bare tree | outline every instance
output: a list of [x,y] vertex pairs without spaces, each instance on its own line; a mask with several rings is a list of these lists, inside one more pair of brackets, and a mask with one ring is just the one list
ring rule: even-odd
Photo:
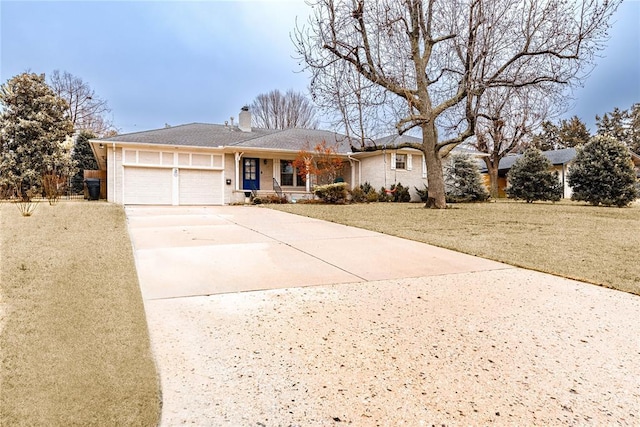
[[104,136],[113,132],[114,128],[111,122],[106,116],[111,111],[106,101],[97,96],[94,91],[89,85],[80,78],[73,75],[65,71],[61,73],[59,70],[55,70],[50,77],[50,85],[56,94],[68,103],[67,116],[73,124],[75,130],[80,131],[89,131],[98,136]]
[[315,109],[313,105],[303,94],[290,90],[283,94],[277,89],[270,92],[258,95],[251,105],[252,117],[255,127],[270,129],[305,128],[315,129],[318,125]]
[[394,128],[396,115],[391,109],[392,103],[384,89],[370,81],[343,62],[334,62],[330,66],[317,70],[310,84],[310,89],[313,101],[323,113],[323,116],[335,130],[342,133],[360,148],[364,147],[375,148],[374,139],[380,136],[387,135],[395,130]]
[[572,84],[581,78],[605,39],[609,19],[620,1],[592,0],[578,1],[514,0],[315,0],[310,3],[314,11],[307,24],[295,31],[295,42],[300,57],[315,76],[321,77],[322,71],[341,61],[386,93],[389,98],[400,98],[402,105],[401,115],[396,122],[397,131],[401,134],[418,127],[422,134],[422,144],[404,144],[424,152],[427,165],[429,196],[426,207],[446,208],[441,158],[457,145],[474,135],[481,97],[489,88],[538,86],[544,84]]
[[499,164],[502,158],[512,152],[526,148],[531,138],[532,132],[541,126],[542,122],[549,116],[554,115],[556,108],[565,104],[559,97],[561,93],[556,86],[552,86],[546,90],[539,90],[540,87],[529,86],[521,88],[509,87],[489,88],[479,99],[479,105],[476,123],[475,139],[471,139],[471,145],[478,151],[487,154],[483,157],[490,179],[490,195],[494,198],[498,197],[498,182]]

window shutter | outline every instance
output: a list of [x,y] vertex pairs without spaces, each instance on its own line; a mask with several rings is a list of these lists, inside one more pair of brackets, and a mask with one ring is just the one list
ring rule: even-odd
[[412,154],[407,154],[407,158],[406,156],[407,162],[406,167],[408,171],[411,171],[412,169]]
[[427,171],[426,164],[426,160],[424,155],[422,155],[422,178],[427,178]]
[[391,157],[390,168],[393,170],[397,169],[396,168],[396,153],[391,153],[390,155]]

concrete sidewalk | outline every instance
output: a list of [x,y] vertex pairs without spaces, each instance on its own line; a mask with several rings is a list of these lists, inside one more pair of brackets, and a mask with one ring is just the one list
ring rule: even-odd
[[220,207],[127,207],[129,228],[133,243],[143,296],[147,300],[259,290],[416,277],[511,268],[503,264],[415,242],[365,230],[289,214],[262,207],[228,206]]
[[258,207],[126,207],[152,345],[159,371],[163,400],[161,426],[270,426],[527,425],[637,425],[640,418],[640,322],[640,300],[637,296],[493,262],[405,240]]

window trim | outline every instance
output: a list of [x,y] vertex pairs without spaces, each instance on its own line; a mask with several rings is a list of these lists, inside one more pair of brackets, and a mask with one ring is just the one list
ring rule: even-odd
[[[281,186],[286,187],[306,187],[306,180],[298,174],[298,170],[293,164],[293,160],[280,159],[279,164],[280,162],[279,171],[279,182]],[[292,185],[286,184],[283,183],[283,168],[286,163],[291,165],[293,172]],[[289,175],[288,173],[284,175]]]

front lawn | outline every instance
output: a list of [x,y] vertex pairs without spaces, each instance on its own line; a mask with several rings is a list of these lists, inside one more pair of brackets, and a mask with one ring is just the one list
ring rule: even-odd
[[62,202],[53,207],[41,202],[32,217],[22,217],[12,203],[0,203],[0,359],[0,426],[55,426],[88,425],[153,426],[158,424],[160,413],[159,381],[150,347],[147,326],[123,209],[119,206],[98,202]]
[[306,204],[268,205],[275,209],[367,229],[427,243],[527,268],[585,281],[640,295],[640,263],[637,258],[640,245],[640,204],[629,208],[613,208],[597,207],[566,201],[559,203],[537,203],[529,204],[502,200],[494,203],[458,204],[447,210],[425,210],[422,204],[379,203],[346,205],[324,205]]

